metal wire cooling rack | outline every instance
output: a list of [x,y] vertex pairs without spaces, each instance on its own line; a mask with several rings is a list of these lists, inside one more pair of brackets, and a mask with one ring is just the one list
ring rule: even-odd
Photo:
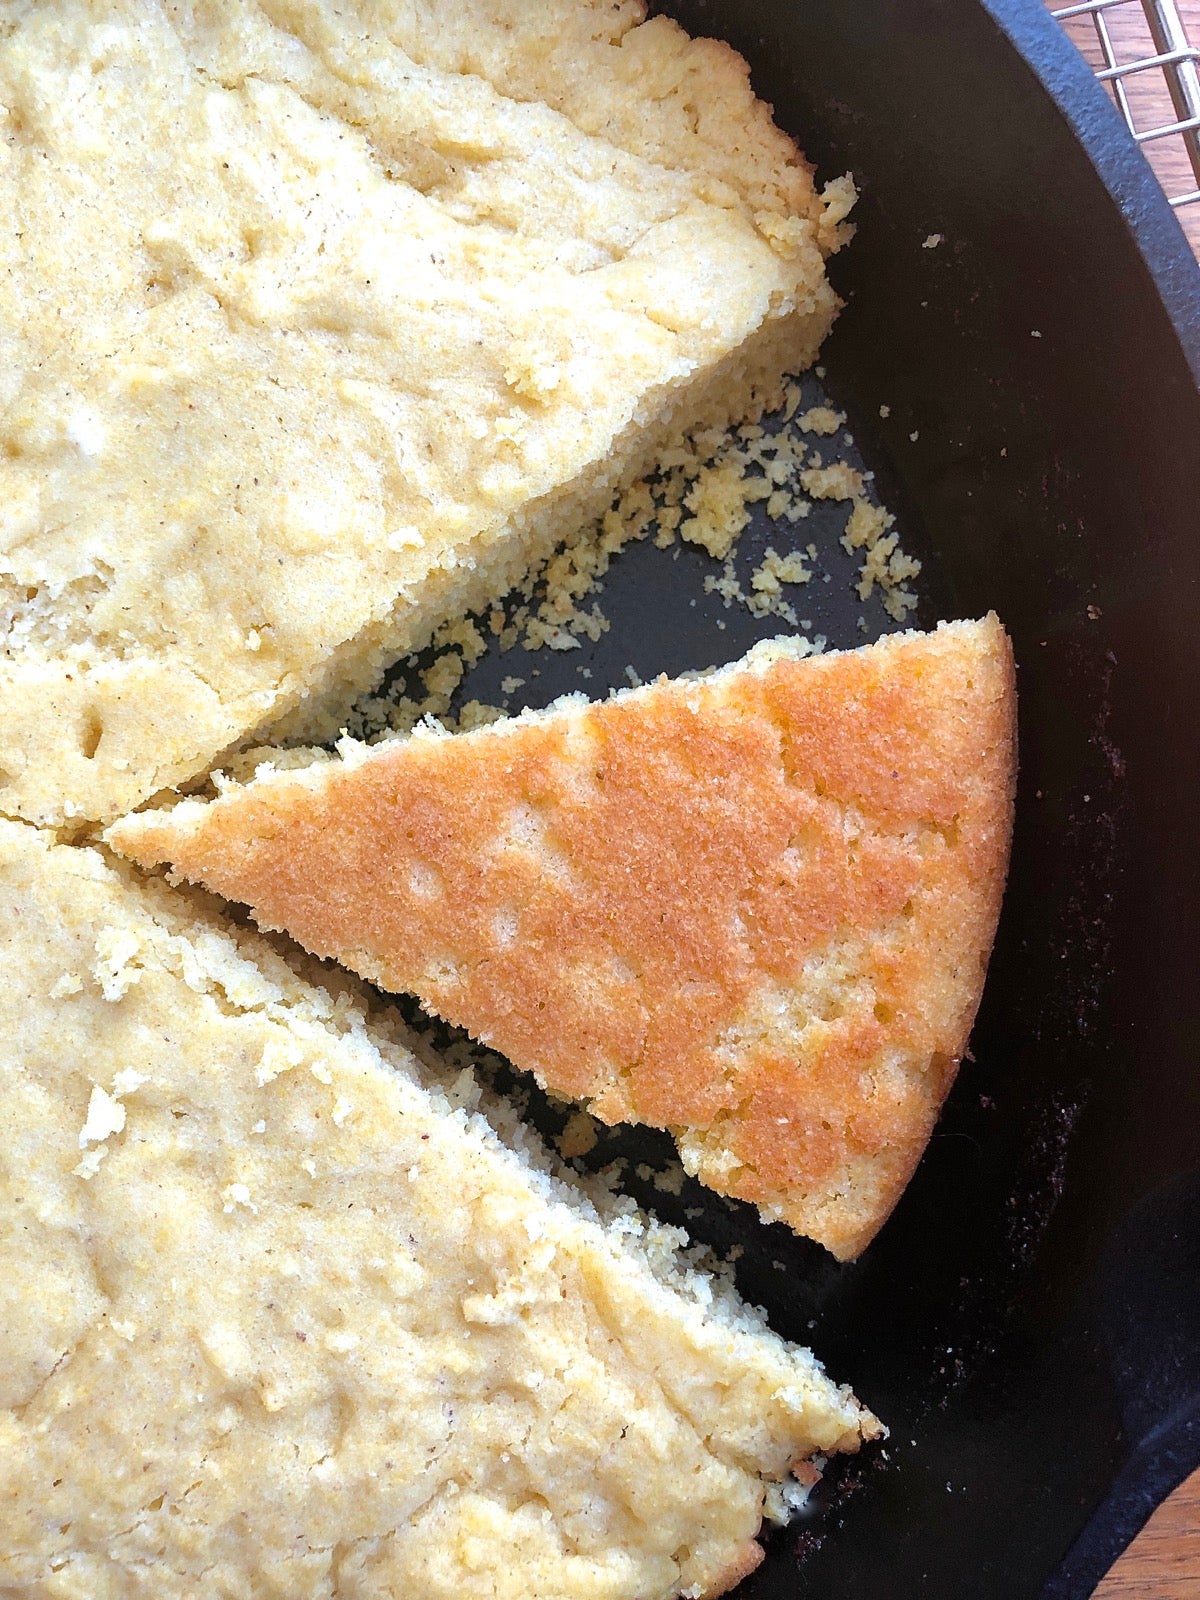
[[[1083,0],[1069,5],[1052,5],[1052,15],[1064,23],[1091,18],[1101,58],[1095,75],[1108,86],[1136,141],[1143,146],[1176,140],[1187,162],[1156,163],[1173,207],[1180,208],[1200,204],[1200,49],[1190,41],[1176,0]],[[1150,43],[1149,54],[1140,46],[1131,54],[1121,44],[1130,30],[1123,25],[1136,13],[1143,13]],[[1138,89],[1151,83],[1167,89],[1174,112],[1173,120],[1161,121],[1161,111],[1146,119],[1146,109],[1162,103],[1161,94],[1138,97]]]

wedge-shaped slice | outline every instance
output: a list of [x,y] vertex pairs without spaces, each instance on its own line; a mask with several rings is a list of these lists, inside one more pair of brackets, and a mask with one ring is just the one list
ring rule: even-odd
[[349,991],[334,996],[301,980],[253,934],[227,934],[179,895],[20,824],[0,823],[0,1587],[5,1593],[194,1599],[199,1594],[546,1600],[716,1594],[756,1564],[763,1508],[786,1515],[788,1471],[815,1451],[853,1449],[879,1425],[802,1350],[788,1346],[727,1290],[683,1266],[671,1236],[627,1212],[602,1219],[582,1193],[548,1176],[530,1136],[515,1128],[507,1145],[477,1111],[470,1073],[431,1080],[378,1016],[369,1021]]
[[396,992],[408,991],[606,1121],[636,1120],[672,1129],[690,1172],[849,1257],[881,1226],[914,1169],[965,1047],[982,988],[1006,873],[1015,760],[1013,667],[1008,642],[995,617],[887,639],[858,651],[805,658],[783,640],[700,682],[662,682],[595,705],[573,701],[458,737],[418,735],[228,789],[220,798],[126,818],[108,831],[109,842],[144,865],[162,864],[251,908],[256,918]]
[[853,193],[846,181],[819,198],[803,161],[751,93],[744,63],[727,47],[695,41],[626,0],[463,0],[441,7],[400,0],[280,0],[166,7],[151,0],[42,0],[35,6],[0,2],[0,372],[0,812],[40,822],[112,817],[202,770],[249,731],[339,710],[398,653],[424,643],[441,617],[482,605],[607,503],[683,429],[744,418],[779,396],[781,373],[810,363],[837,307],[822,266]]

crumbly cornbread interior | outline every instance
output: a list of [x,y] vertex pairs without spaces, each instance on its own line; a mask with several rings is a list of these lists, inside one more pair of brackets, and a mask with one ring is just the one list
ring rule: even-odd
[[742,420],[780,397],[782,374],[810,363],[837,307],[823,270],[854,192],[846,180],[817,195],[806,165],[751,92],[744,63],[724,45],[692,39],[626,0],[464,0],[437,8],[411,0],[233,0],[156,5],[147,0],[5,0],[0,15],[0,255],[0,593],[0,812],[51,825],[110,818],[199,773],[253,730],[327,728],[398,653],[424,644],[439,621],[483,604],[595,515],[689,426]]
[[858,1254],[890,1214],[924,1149],[967,1042],[981,994],[1007,870],[1015,775],[1015,691],[1011,647],[996,617],[884,638],[860,650],[807,655],[807,640],[777,640],[702,681],[664,681],[593,704],[578,698],[455,737],[426,732],[276,771],[268,763],[250,783],[114,823],[105,838],[144,866],[160,865],[250,908],[256,919],[396,993],[407,992],[606,1121],[641,1121],[673,1131],[687,1170],[847,1257]]
[[310,985],[254,934],[223,925],[186,897],[20,823],[1,822],[0,847],[0,1589],[49,1597],[194,1597],[197,1593],[436,1597],[647,1597],[716,1593],[755,1564],[762,1509],[785,1512],[789,1466],[879,1431],[872,1417],[721,1285],[678,1258],[679,1236],[551,1176],[538,1141],[495,1107],[484,1117],[473,1080],[417,1063],[387,1013],[367,1014],[355,990]]

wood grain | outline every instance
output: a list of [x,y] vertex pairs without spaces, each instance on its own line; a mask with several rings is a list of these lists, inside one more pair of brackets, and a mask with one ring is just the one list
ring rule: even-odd
[[[1200,1595],[1200,1475],[1197,1471],[1157,1512],[1096,1590],[1094,1600],[1197,1600]],[[1153,140],[1145,149],[1168,194],[1184,193],[1198,186],[1181,139]],[[1131,81],[1130,94],[1138,127],[1146,128],[1174,120],[1174,113],[1164,84],[1158,73],[1148,72]],[[1149,34],[1135,4],[1112,7],[1107,18],[1120,61],[1152,53]],[[1094,24],[1085,16],[1071,20],[1065,25],[1093,67],[1103,64]],[[1180,208],[1178,214],[1193,247],[1200,257],[1200,202]],[[1191,40],[1200,43],[1200,0],[1177,0]]]
[[1157,1512],[1097,1589],[1094,1600],[1196,1600],[1200,1593],[1200,1472],[1195,1473]]
[[[1127,78],[1128,92],[1138,128],[1145,130],[1177,120],[1164,80],[1158,71],[1147,71]],[[1154,54],[1153,42],[1138,3],[1114,5],[1105,15],[1120,63]],[[1168,194],[1177,195],[1197,189],[1198,185],[1181,138],[1169,137],[1142,146]],[[1088,16],[1067,19],[1064,26],[1094,69],[1104,64],[1095,26]],[[1200,202],[1179,208],[1178,216],[1195,251],[1200,257]],[[1200,44],[1200,0],[1176,0],[1191,40]],[[1054,10],[1070,0],[1046,0]]]

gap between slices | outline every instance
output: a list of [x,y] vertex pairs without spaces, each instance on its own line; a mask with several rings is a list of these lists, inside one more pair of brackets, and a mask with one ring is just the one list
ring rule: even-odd
[[594,704],[572,699],[455,738],[431,729],[296,770],[261,773],[217,798],[129,816],[106,831],[107,843],[144,866],[162,865],[250,908],[256,921],[396,992],[406,992],[606,1122],[640,1122],[671,1130],[689,1172],[847,1258],[857,1255],[887,1218],[918,1162],[966,1045],[982,989],[1007,870],[1015,772],[1015,691],[1011,647],[995,616],[805,659],[794,642],[774,641],[707,679],[664,681]]

